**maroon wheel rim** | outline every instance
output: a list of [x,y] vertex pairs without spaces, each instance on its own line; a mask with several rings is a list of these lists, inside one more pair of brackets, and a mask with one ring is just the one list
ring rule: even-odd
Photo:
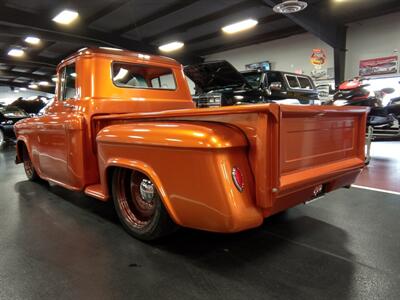
[[30,159],[24,159],[24,167],[26,175],[30,178],[33,176],[34,172],[34,168],[32,163]]
[[140,190],[140,184],[146,177],[132,170],[131,175],[127,172],[121,172],[117,181],[117,200],[122,216],[128,225],[137,229],[142,229],[152,222],[155,211],[155,197],[151,200],[144,200],[141,195]]

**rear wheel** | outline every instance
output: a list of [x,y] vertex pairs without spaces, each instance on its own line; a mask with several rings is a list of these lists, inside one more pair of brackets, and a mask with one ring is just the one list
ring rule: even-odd
[[30,181],[37,181],[40,179],[37,173],[31,160],[28,152],[25,146],[24,146],[22,150],[22,156],[25,173],[27,177]]
[[156,188],[150,179],[145,175],[137,171],[126,169],[118,169],[113,173],[112,186],[113,198],[116,210],[120,220],[128,233],[137,238],[148,241],[157,239],[174,231],[177,227],[170,218],[163,204]]

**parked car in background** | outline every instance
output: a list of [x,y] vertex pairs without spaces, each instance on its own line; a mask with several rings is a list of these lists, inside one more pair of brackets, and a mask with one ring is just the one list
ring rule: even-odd
[[263,91],[268,94],[267,99],[276,101],[277,100],[281,100],[294,99],[299,101],[299,104],[320,104],[319,100],[318,91],[311,77],[310,76],[282,71],[277,71],[250,70],[241,72],[244,77],[250,84],[254,88]]
[[198,107],[212,107],[273,102],[291,104],[319,104],[318,99],[318,92],[312,80],[309,76],[280,71],[272,71],[252,70],[240,72],[227,61],[212,61],[194,65],[185,66],[184,71],[186,75],[195,83],[196,94],[192,97]]
[[18,107],[26,112],[26,113],[35,115],[39,113],[40,110],[46,106],[47,102],[48,102],[46,97],[39,96],[32,99],[24,99],[21,97],[16,100],[9,105],[13,106]]
[[15,135],[13,127],[16,122],[30,116],[23,110],[17,107],[13,106],[0,106],[0,147],[3,147],[7,141],[15,139]]

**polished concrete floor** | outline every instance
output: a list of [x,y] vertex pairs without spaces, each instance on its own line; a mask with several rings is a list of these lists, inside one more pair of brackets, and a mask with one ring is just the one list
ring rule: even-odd
[[285,214],[267,219],[264,225],[257,229],[233,235],[222,235],[183,229],[162,242],[147,244],[131,238],[122,229],[110,203],[102,203],[78,193],[71,192],[57,186],[27,182],[21,166],[13,165],[14,151],[12,147],[0,153],[0,299],[140,299],[264,299],[400,299],[400,196],[360,189],[342,190],[333,193],[319,201],[291,209]]
[[382,140],[373,142],[371,148],[371,156],[372,158],[370,164],[363,170],[356,183],[357,185],[386,190],[400,193],[400,141],[386,141]]

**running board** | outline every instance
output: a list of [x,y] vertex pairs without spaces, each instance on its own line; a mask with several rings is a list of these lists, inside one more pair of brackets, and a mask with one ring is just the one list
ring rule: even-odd
[[94,184],[96,185],[91,185],[86,187],[84,191],[85,194],[89,196],[93,197],[102,201],[107,201],[108,199],[104,192],[101,184]]

